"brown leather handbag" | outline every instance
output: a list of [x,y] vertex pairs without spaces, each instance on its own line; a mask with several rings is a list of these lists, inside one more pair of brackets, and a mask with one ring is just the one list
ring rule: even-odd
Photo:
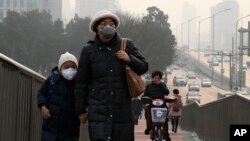
[[[137,97],[142,94],[145,90],[145,80],[144,82],[141,76],[136,74],[128,65],[125,66],[126,76],[127,82],[131,98],[133,98]],[[121,50],[125,51],[126,47],[127,40],[126,38],[122,38],[121,45]]]

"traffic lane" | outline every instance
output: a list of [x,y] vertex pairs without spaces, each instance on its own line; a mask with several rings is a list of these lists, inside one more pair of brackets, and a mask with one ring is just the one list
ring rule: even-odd
[[[230,63],[228,62],[223,62],[224,74],[226,76],[229,78],[230,70]],[[212,57],[210,56],[204,56],[203,52],[200,52],[200,60],[208,66],[207,60]],[[246,71],[246,86],[250,87],[250,70],[249,67]],[[221,72],[221,64],[220,62],[219,66],[214,66],[215,71],[220,72]],[[246,56],[244,56],[244,62],[249,61],[250,61],[250,57]],[[197,59],[197,53],[193,52],[191,52],[191,55]]]
[[[181,94],[183,104],[186,105],[186,95],[188,91],[188,86],[189,82],[193,81],[197,81],[200,85],[201,83],[201,79],[197,77],[195,78],[197,79],[188,79],[188,82],[186,86],[184,87],[177,86],[179,87],[173,86],[173,77],[177,75],[185,75],[186,73],[186,72],[180,69],[181,70],[173,70],[172,74],[170,74],[166,77],[168,77],[168,81],[167,85],[170,91],[170,94],[172,94],[173,89],[177,88],[178,90],[179,88],[180,96]],[[200,87],[201,100],[201,104],[204,104],[217,100],[217,93],[220,92],[224,92],[226,91],[212,85],[212,87]]]

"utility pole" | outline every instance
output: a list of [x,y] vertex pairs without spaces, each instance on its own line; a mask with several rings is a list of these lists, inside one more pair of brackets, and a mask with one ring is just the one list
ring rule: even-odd
[[223,63],[224,59],[223,55],[223,51],[221,49],[221,85],[223,85],[223,84],[224,79],[223,81],[224,74],[224,70]]
[[206,20],[211,18],[212,17],[208,17],[206,18],[205,18],[199,21],[198,30],[198,61],[200,64],[200,31],[201,23]]
[[234,83],[233,85],[233,79],[235,83],[235,74],[236,70],[235,72],[235,67],[234,54],[235,56],[234,47],[234,37],[232,37],[232,52],[230,58],[230,90],[234,87],[232,86],[236,84]]
[[[212,54],[214,54],[214,29],[215,31],[214,25],[215,21],[214,23],[215,19],[215,16],[225,11],[231,10],[231,8],[227,8],[229,9],[225,9],[217,12],[218,13],[213,13],[211,17],[212,19]],[[212,64],[212,82],[214,79],[214,67]],[[214,61],[214,56],[212,56],[212,60]]]
[[237,34],[238,26],[238,22],[245,18],[249,17],[250,15],[250,14],[239,18],[236,22],[236,26],[235,39],[235,48],[234,52],[235,50],[234,56],[234,60],[233,60],[235,63],[235,70],[236,74],[235,72],[236,76],[235,74],[236,80],[235,78],[236,82],[236,86],[238,86],[238,67],[237,69],[238,63],[238,46],[237,41],[238,43]]
[[189,36],[190,30],[190,22],[195,19],[200,17],[201,16],[198,16],[194,17],[190,19],[186,22],[188,22],[188,56],[190,53],[190,40]]
[[[233,77],[232,72],[233,74],[232,69],[232,57],[233,57],[232,53],[229,54],[230,60],[230,90],[232,90],[233,86],[232,80],[234,79],[231,77]],[[234,40],[234,39],[233,38],[233,40]]]
[[[208,54],[213,56],[214,55],[220,55],[221,57],[221,85],[224,85],[224,73],[225,71],[224,66],[223,62],[224,64],[223,60],[224,62],[224,56],[229,56],[230,58],[229,70],[230,72],[229,71],[230,76],[229,74],[230,80],[230,89],[232,89],[232,68],[231,70],[232,66],[232,62],[231,64],[232,58],[231,60],[232,54],[230,53],[228,54],[223,52],[223,50],[220,51],[222,52],[218,52],[214,54]],[[212,64],[213,66],[213,61]]]
[[[237,31],[240,32],[240,45],[239,58],[240,56],[239,63],[239,73],[238,78],[240,91],[241,89],[241,87],[245,87],[245,70],[243,73],[243,57],[244,53],[243,51],[244,47],[243,42],[243,36],[244,38],[243,34],[246,32],[249,32],[249,30],[244,28],[241,28]],[[244,77],[244,82],[243,80]],[[247,47],[246,49],[248,49]]]

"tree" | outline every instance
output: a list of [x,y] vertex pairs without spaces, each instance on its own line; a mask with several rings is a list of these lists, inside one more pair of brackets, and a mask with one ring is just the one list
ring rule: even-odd
[[[40,12],[36,10],[28,12],[22,14],[12,11],[8,11],[7,17],[3,19],[3,21],[0,25],[0,51],[10,57],[35,70],[48,70],[57,65],[59,56],[67,51],[79,56],[82,48],[88,41],[94,38],[95,33],[91,33],[89,28],[90,18],[88,17],[83,19],[78,17],[77,15],[66,25],[60,20],[52,21],[51,15],[45,11]],[[125,13],[117,13],[122,22],[118,30],[122,37],[127,37],[132,39],[145,57],[149,64],[149,68],[151,71],[157,69],[164,69],[166,65],[171,65],[174,52],[175,40],[170,29],[170,25],[168,22],[168,16],[164,14],[161,10],[155,7],[149,7],[147,10],[148,14],[142,18],[133,16]]]
[[175,51],[174,47],[176,43],[175,41],[175,37],[172,35],[172,31],[170,29],[170,25],[168,22],[168,16],[164,14],[161,10],[156,7],[149,7],[148,9],[147,7],[148,14],[141,19],[133,17],[128,14],[123,14],[121,13],[119,14],[123,22],[118,30],[119,30],[122,36],[128,37],[134,40],[134,42],[139,46],[137,46],[142,52],[145,56],[147,60],[149,63],[149,70],[152,71],[158,69],[156,70],[161,70],[165,69],[165,67],[171,64],[172,64],[172,59]]

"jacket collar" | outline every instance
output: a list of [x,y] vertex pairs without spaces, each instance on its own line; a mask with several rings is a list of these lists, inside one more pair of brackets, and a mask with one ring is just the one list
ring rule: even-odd
[[115,47],[120,44],[121,40],[121,39],[118,33],[116,33],[112,39],[107,43],[103,43],[100,39],[97,34],[96,34],[95,38],[91,41],[88,42],[90,43],[94,43],[96,47],[98,47],[99,50],[106,50],[111,51],[113,46],[114,47]]

